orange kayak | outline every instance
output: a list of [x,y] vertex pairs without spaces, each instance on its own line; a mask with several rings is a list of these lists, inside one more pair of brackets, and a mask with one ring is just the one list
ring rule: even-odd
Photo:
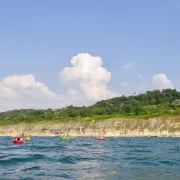
[[104,137],[98,137],[97,140],[104,140]]

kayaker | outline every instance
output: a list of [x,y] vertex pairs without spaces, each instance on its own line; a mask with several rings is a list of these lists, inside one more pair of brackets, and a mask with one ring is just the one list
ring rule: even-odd
[[20,140],[24,140],[24,133],[23,133],[21,134],[20,135]]

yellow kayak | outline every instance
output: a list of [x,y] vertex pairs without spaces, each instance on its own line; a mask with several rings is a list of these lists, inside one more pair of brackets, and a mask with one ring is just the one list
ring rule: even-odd
[[26,137],[27,142],[28,141],[32,139],[30,137]]

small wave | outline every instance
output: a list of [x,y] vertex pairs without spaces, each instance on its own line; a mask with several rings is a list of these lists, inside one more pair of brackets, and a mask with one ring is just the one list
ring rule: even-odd
[[12,162],[12,164],[16,163],[20,163],[28,161],[27,160],[27,158],[21,158],[17,157],[19,158],[11,158],[0,160],[0,164],[2,165],[11,164]]
[[129,152],[133,152],[146,153],[151,153],[153,151],[151,150],[146,150],[140,149],[136,149],[132,151]]
[[47,146],[43,146],[45,145],[41,146],[30,146],[30,150],[33,152],[54,152],[56,150],[66,150],[66,147],[61,145]]
[[41,168],[38,166],[33,166],[28,168],[22,169],[25,171],[38,170]]
[[65,156],[67,157],[62,157],[62,158],[55,160],[58,162],[65,164],[75,164],[76,162],[74,158],[75,157],[69,156]]
[[59,162],[65,164],[76,164],[80,162],[81,161],[86,161],[84,162],[95,160],[95,158],[91,158],[87,157],[88,158],[84,157],[72,156],[65,156],[63,157],[62,157],[58,159],[56,159],[56,162]]
[[1,164],[5,165],[12,164],[16,164],[24,162],[26,162],[30,161],[30,162],[34,160],[38,160],[43,159],[41,160],[47,159],[47,156],[39,154],[32,154],[34,155],[29,156],[31,155],[27,155],[27,157],[14,157],[3,159],[0,160],[0,164],[3,165]]

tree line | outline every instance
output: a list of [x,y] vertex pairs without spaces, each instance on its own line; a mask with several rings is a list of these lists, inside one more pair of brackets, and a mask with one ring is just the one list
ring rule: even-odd
[[156,114],[158,115],[168,113],[166,114],[173,113],[180,114],[180,93],[175,89],[165,89],[161,91],[160,90],[148,91],[146,93],[128,97],[126,96],[116,97],[111,99],[105,100],[100,101],[95,104],[91,106],[85,107],[86,106],[80,107],[76,107],[72,105],[59,109],[49,109],[51,108],[45,110],[41,109],[27,109],[13,110],[5,112],[0,113],[0,123],[3,124],[10,123],[27,122],[31,122],[45,120],[63,120],[77,118],[82,118],[98,116],[119,115],[124,117],[126,116],[139,117],[137,116],[147,115],[152,116]]

